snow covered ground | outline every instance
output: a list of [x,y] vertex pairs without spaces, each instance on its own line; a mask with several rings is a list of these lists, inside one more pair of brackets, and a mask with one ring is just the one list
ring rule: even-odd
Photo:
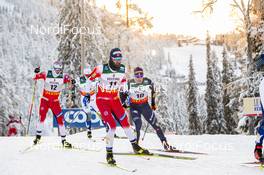
[[[184,156],[190,156],[197,157],[197,160],[180,160],[165,158],[160,158],[152,157],[148,160],[134,156],[115,156],[118,164],[131,169],[137,168],[137,171],[132,174],[171,175],[177,174],[180,175],[206,175],[259,175],[264,173],[260,168],[244,167],[239,164],[245,162],[254,161],[253,154],[254,140],[254,136],[230,135],[213,135],[191,136],[183,136],[167,135],[168,139],[170,143],[183,149],[208,153],[208,155],[190,155],[184,154]],[[60,145],[60,138],[52,136],[43,138],[42,143],[39,147],[23,154],[19,151],[24,149],[32,143],[33,137],[0,137],[0,175],[55,175],[59,174],[68,175],[121,175],[130,173],[119,169],[108,167],[98,162],[105,161],[104,143],[101,138],[104,136],[105,130],[102,129],[93,131],[94,137],[97,141],[95,142],[88,141],[85,133],[81,133],[69,136],[68,140],[77,146],[95,149],[103,149],[99,152],[91,152],[75,150],[63,150],[59,149],[54,145]],[[155,134],[147,134],[143,144],[146,148],[161,148],[161,144]],[[115,143],[114,152],[123,152],[132,151],[130,144],[127,140],[121,139],[115,139]],[[123,135],[123,131],[118,130],[118,135]]]

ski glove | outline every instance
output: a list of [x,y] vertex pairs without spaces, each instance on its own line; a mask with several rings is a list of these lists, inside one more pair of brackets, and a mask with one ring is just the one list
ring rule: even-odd
[[76,80],[74,79],[72,79],[71,82],[73,85],[76,84]]
[[34,72],[37,73],[41,72],[40,71],[40,67],[36,67],[38,68],[35,68]]
[[154,104],[151,105],[152,110],[154,110],[154,112],[157,108],[158,107]]
[[127,104],[126,102],[123,104],[121,105],[126,109],[130,108],[129,104]]
[[85,95],[82,101],[85,107],[86,106],[87,107],[90,102],[90,94],[86,94],[88,95]]
[[260,144],[256,144],[254,151],[255,158],[258,160],[260,160],[262,157],[262,145]]
[[85,95],[83,100],[84,104],[86,104],[90,103],[90,94],[87,94]]

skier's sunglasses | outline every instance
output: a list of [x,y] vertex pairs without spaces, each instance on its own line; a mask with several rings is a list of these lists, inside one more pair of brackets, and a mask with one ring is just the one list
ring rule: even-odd
[[121,61],[122,59],[122,57],[112,57],[112,60],[115,61]]
[[137,72],[134,74],[135,78],[143,78],[144,75],[143,72]]
[[55,70],[54,68],[55,72],[60,72],[61,74],[62,70],[61,68],[55,68]]

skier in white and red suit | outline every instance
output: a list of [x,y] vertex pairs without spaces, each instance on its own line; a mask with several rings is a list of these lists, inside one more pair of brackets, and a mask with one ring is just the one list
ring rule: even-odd
[[17,118],[12,115],[9,115],[9,119],[10,119],[6,126],[8,127],[8,131],[7,134],[8,138],[10,136],[17,136],[19,134],[18,131],[18,126],[21,125],[22,125],[21,118],[20,120],[16,119]]
[[96,96],[96,103],[102,117],[102,119],[109,127],[106,138],[106,159],[108,164],[115,164],[116,162],[113,157],[113,153],[112,151],[113,147],[113,143],[116,127],[115,118],[119,122],[124,131],[131,143],[133,148],[134,152],[138,154],[149,154],[148,150],[141,148],[136,142],[136,138],[130,126],[125,110],[122,105],[119,96],[119,92],[125,89],[126,82],[126,78],[125,65],[121,64],[122,58],[122,54],[120,48],[115,48],[111,50],[110,55],[109,62],[106,64],[100,65],[94,68],[94,69],[91,73],[85,75],[91,80],[99,79],[98,90]]
[[65,74],[63,74],[63,66],[61,62],[57,61],[53,63],[53,68],[52,70],[48,70],[48,72],[40,72],[40,68],[36,68],[34,72],[36,73],[34,79],[35,81],[40,80],[44,80],[44,88],[42,98],[41,96],[39,111],[40,118],[37,126],[36,137],[34,141],[34,144],[38,144],[41,138],[42,132],[44,126],[44,122],[46,118],[46,115],[49,109],[51,109],[57,121],[60,135],[62,139],[62,143],[65,148],[71,148],[72,146],[70,143],[66,142],[66,133],[63,118],[64,118],[60,104],[59,99],[60,93],[63,89],[65,84],[70,82],[71,80],[69,76]]

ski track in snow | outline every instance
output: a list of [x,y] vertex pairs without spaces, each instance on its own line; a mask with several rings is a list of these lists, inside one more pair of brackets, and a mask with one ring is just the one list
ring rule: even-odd
[[[257,175],[264,174],[264,171],[259,168],[242,167],[240,163],[253,161],[254,136],[232,135],[212,135],[190,136],[167,135],[168,140],[173,146],[190,151],[206,152],[208,155],[174,154],[179,155],[197,157],[198,159],[193,161],[151,157],[149,161],[135,156],[121,156],[115,155],[118,165],[131,169],[137,169],[137,171],[131,174],[171,175],[177,174],[182,175],[206,175]],[[102,148],[101,152],[93,152],[73,150],[62,150],[55,147],[60,145],[60,138],[55,136],[43,137],[42,142],[37,148],[23,154],[20,151],[31,145],[34,137],[0,137],[0,169],[1,175],[55,175],[59,174],[70,175],[98,175],[102,174],[113,175],[122,175],[131,173],[118,169],[105,166],[99,163],[105,160],[105,143],[101,139],[105,134],[105,129],[93,130],[93,136],[98,142],[90,142],[87,138],[85,132],[69,136],[68,139],[73,145],[83,147],[94,149]],[[155,134],[147,134],[144,141],[140,144],[147,148],[161,148],[161,144]],[[131,152],[132,148],[128,140],[124,139],[115,139],[114,148],[114,152]],[[117,134],[122,135],[124,134],[122,130],[118,129]]]

